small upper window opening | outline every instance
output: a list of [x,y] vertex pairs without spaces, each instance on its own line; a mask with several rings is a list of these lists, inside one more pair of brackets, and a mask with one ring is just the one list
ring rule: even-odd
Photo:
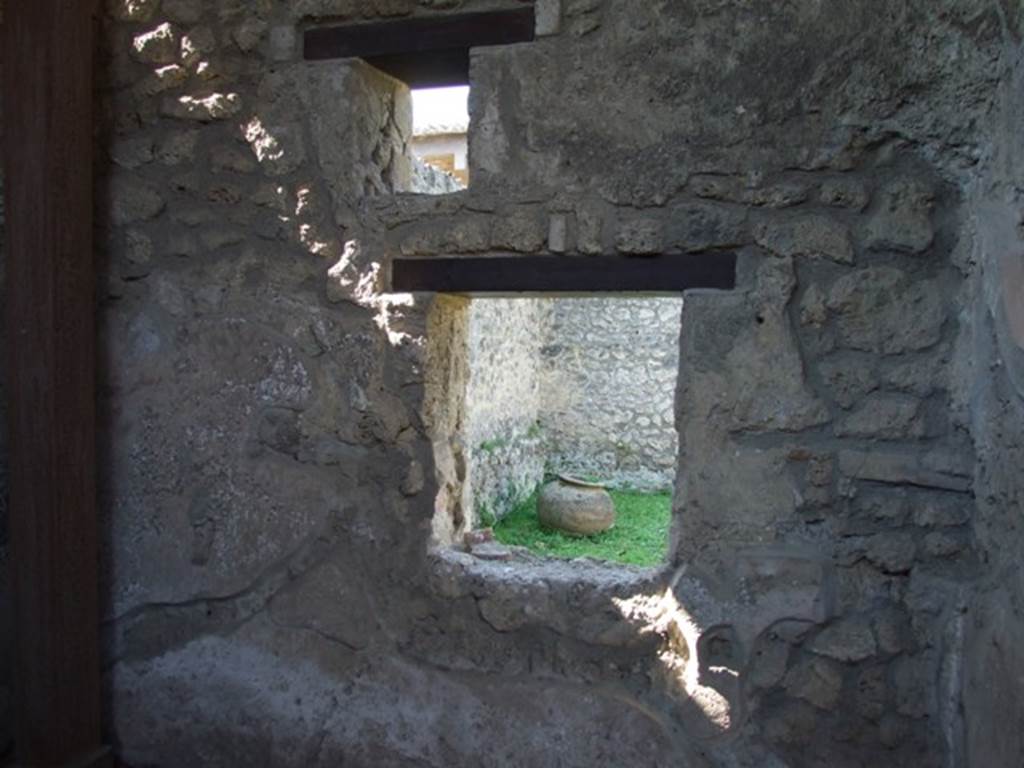
[[466,188],[470,180],[467,160],[469,119],[468,108],[469,85],[451,87],[416,89],[412,91],[413,107],[413,137],[411,143],[411,151],[416,162],[428,167],[425,174],[422,168],[418,169],[425,178],[419,180],[417,191],[428,193],[442,193]]

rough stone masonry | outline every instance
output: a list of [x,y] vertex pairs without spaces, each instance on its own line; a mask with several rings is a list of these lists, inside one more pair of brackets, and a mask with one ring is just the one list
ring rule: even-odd
[[[1022,526],[1024,439],[1024,262],[1021,224],[1022,6],[1012,0],[907,0],[903,2],[542,0],[537,42],[472,52],[471,189],[442,196],[395,194],[408,180],[409,90],[358,61],[302,62],[298,31],[309,25],[512,7],[520,0],[109,0],[102,24],[98,189],[101,217],[103,587],[107,738],[128,766],[427,766],[1015,766],[1024,763]],[[585,561],[488,560],[456,547],[466,529],[464,448],[455,439],[465,408],[448,394],[466,380],[467,302],[449,297],[386,295],[383,280],[391,257],[564,252],[588,259],[729,251],[740,253],[740,286],[733,295],[688,295],[683,311],[676,421],[680,441],[671,557],[661,569],[639,570]]]

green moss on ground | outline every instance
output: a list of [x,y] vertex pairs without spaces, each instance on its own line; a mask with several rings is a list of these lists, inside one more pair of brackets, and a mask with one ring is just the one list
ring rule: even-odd
[[565,558],[587,557],[642,566],[654,566],[661,563],[666,555],[671,513],[671,495],[611,490],[611,494],[617,513],[616,527],[603,533],[586,537],[572,537],[554,530],[541,527],[536,514],[537,496],[536,492],[518,506],[494,527],[496,539],[506,545],[523,546],[537,554]]

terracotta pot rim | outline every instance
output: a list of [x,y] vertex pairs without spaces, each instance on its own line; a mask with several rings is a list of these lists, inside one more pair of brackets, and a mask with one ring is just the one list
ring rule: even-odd
[[587,481],[567,475],[561,474],[557,474],[556,476],[558,480],[571,485],[582,487],[606,490],[606,485],[601,483],[596,483]]

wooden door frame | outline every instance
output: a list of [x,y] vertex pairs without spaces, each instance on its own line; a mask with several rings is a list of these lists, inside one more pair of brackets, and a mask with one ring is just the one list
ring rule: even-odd
[[93,64],[97,3],[92,0],[8,0],[3,19],[3,151],[6,203],[6,385],[9,443],[9,534],[14,610],[14,696],[16,765],[30,767],[109,765],[109,752],[102,748],[100,720],[98,525],[96,499],[96,314],[93,239]]

